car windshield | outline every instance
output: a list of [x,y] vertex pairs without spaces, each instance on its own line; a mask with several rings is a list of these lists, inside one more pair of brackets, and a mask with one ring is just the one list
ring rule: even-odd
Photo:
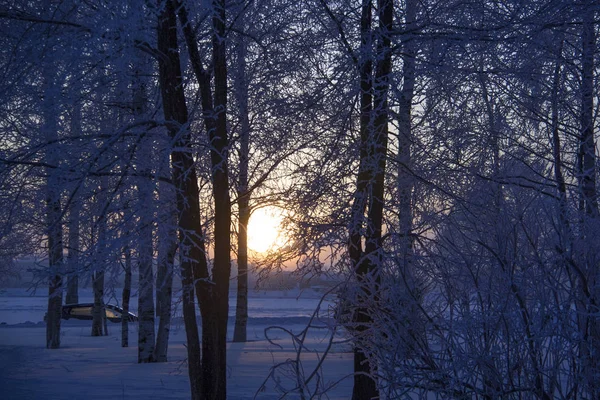
[[71,309],[70,314],[74,316],[92,315],[92,307],[75,307]]

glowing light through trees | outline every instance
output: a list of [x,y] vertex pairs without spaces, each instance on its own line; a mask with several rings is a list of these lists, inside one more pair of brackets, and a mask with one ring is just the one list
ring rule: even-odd
[[283,220],[283,216],[280,209],[273,207],[266,207],[255,210],[250,217],[248,228],[248,246],[250,250],[258,253],[262,253],[279,248],[284,244],[284,237],[281,231],[281,224]]

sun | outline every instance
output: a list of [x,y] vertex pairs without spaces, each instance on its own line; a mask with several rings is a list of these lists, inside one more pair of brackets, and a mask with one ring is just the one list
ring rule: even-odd
[[280,247],[284,244],[283,235],[281,231],[281,224],[283,220],[282,209],[270,206],[257,209],[251,214],[248,226],[248,245],[249,249],[259,253],[264,253],[270,250],[274,250]]

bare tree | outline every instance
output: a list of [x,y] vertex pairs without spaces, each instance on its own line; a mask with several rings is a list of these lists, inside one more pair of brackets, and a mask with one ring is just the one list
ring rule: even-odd
[[192,156],[190,151],[191,147],[187,106],[184,93],[177,35],[176,7],[173,1],[158,1],[158,6],[161,11],[158,18],[158,51],[164,56],[159,58],[159,80],[165,120],[169,122],[169,134],[175,145],[175,150],[171,152],[173,184],[176,189],[181,277],[183,286],[182,305],[187,341],[188,367],[192,399],[203,399],[203,379],[199,333],[196,320],[194,294],[194,270],[201,268],[207,269],[200,217],[198,185]]
[[212,60],[210,65],[214,81],[214,90],[210,80],[211,76],[204,68],[195,35],[189,20],[186,5],[182,3],[177,12],[184,35],[192,67],[199,86],[204,123],[210,145],[212,193],[214,201],[214,254],[212,274],[208,270],[206,261],[193,271],[202,320],[202,360],[203,365],[202,384],[203,394],[208,398],[226,398],[226,341],[228,317],[231,238],[231,206],[229,192],[228,152],[229,142],[226,117],[227,103],[226,17],[226,6],[224,0],[214,0],[211,4],[210,12],[211,22],[211,40]]

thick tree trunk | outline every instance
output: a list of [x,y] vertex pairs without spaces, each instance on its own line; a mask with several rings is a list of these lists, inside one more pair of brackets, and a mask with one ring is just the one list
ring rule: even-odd
[[125,256],[124,275],[124,285],[122,293],[122,297],[123,317],[121,323],[121,347],[129,347],[129,319],[128,317],[130,309],[130,301],[132,282],[132,272],[131,268],[132,264],[131,259],[131,249],[127,246],[123,251]]
[[172,139],[176,139],[175,148],[171,154],[173,182],[176,191],[179,235],[179,250],[183,290],[182,305],[187,341],[188,367],[192,400],[203,400],[202,370],[200,342],[195,312],[194,295],[194,285],[195,269],[198,275],[208,276],[200,218],[199,193],[196,174],[190,150],[190,135],[188,129],[188,115],[183,88],[180,63],[175,10],[175,2],[171,0],[158,0],[160,11],[158,25],[158,49],[164,57],[159,58],[159,80],[165,120],[170,122],[169,133]]
[[210,91],[210,86],[206,88],[205,81],[200,82],[205,125],[212,145],[210,153],[211,157],[211,171],[215,211],[214,222],[214,255],[212,275],[213,285],[197,285],[196,290],[199,297],[203,328],[202,330],[203,394],[206,399],[225,399],[227,378],[226,361],[226,338],[228,318],[229,299],[231,207],[229,193],[228,170],[228,141],[226,123],[227,85],[227,77],[225,35],[225,2],[221,0],[213,0],[213,35],[212,39],[214,82],[214,108],[210,105],[213,101]]
[[[238,218],[238,251],[237,264],[238,268],[237,281],[237,295],[235,322],[233,342],[245,342],[247,338],[248,304],[248,237],[247,232],[250,213],[249,202],[251,194],[248,190],[248,178],[250,131],[250,124],[248,112],[248,78],[246,72],[246,58],[247,48],[246,37],[239,33],[237,43],[237,69],[234,82],[234,86],[239,109],[238,111],[241,126],[240,133],[239,166],[239,177],[237,193],[238,197],[237,205],[239,214]],[[238,22],[240,29],[244,29],[245,25],[244,11],[242,9]]]
[[[213,35],[212,39],[214,82],[214,108],[212,112],[216,120],[215,130],[208,130],[210,141],[213,145],[211,149],[211,169],[215,210],[214,235],[215,251],[212,275],[215,284],[213,290],[213,305],[209,306],[205,304],[200,306],[204,321],[214,320],[209,329],[203,324],[203,349],[205,357],[203,361],[205,393],[207,399],[226,399],[227,370],[226,365],[226,340],[229,305],[229,284],[231,265],[230,257],[231,247],[230,241],[231,229],[231,206],[229,192],[228,161],[228,140],[226,120],[227,100],[227,83],[226,38],[226,7],[225,0],[213,0]],[[210,334],[205,336],[204,331]]]

